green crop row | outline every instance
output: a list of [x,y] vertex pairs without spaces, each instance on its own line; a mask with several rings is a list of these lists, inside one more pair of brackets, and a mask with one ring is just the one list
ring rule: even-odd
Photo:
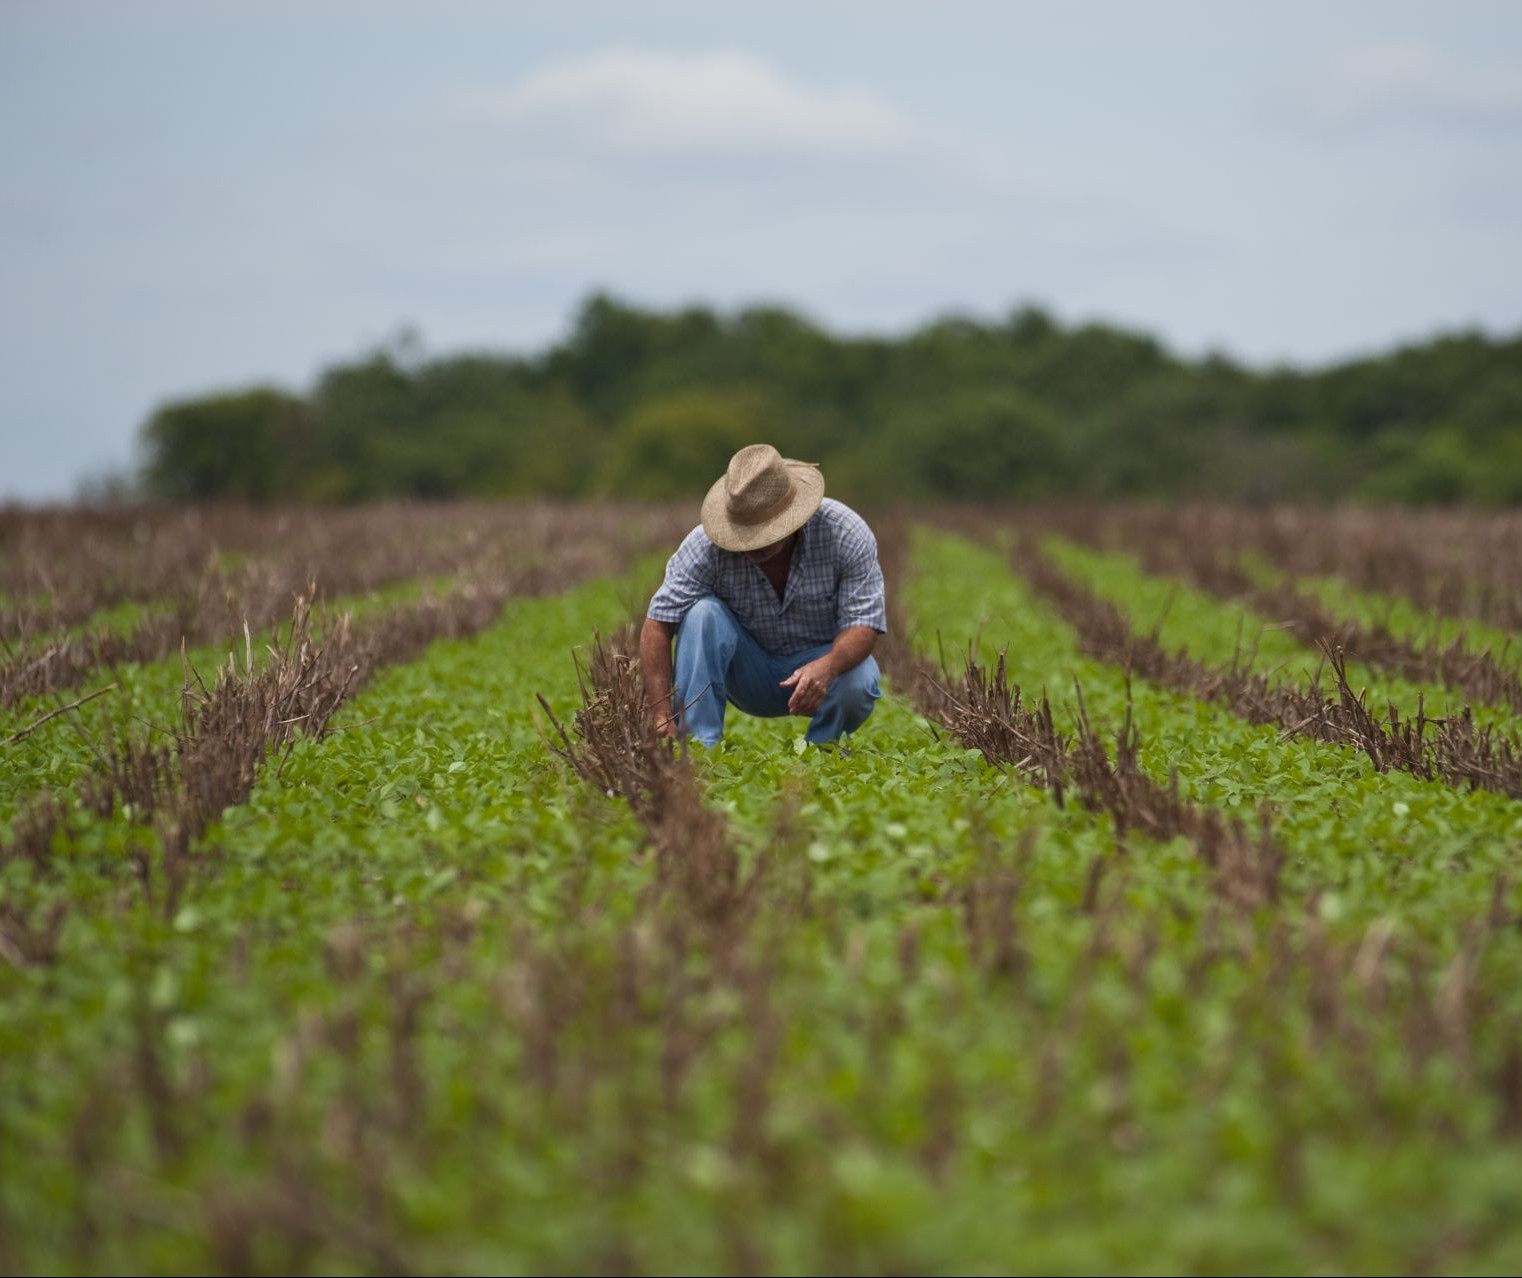
[[[1460,642],[1471,652],[1486,652],[1503,665],[1522,670],[1522,636],[1472,618],[1457,618],[1426,611],[1400,596],[1359,590],[1338,578],[1300,577],[1293,580],[1298,589],[1314,598],[1335,615],[1365,626],[1385,626],[1396,636],[1421,645],[1434,643],[1441,648]],[[1280,572],[1259,570],[1258,577],[1268,586],[1285,579]]]
[[[979,636],[984,657],[1005,647],[1012,678],[1028,691],[1049,690],[1062,715],[1076,714],[1075,679],[1097,723],[1119,726],[1130,705],[1143,743],[1142,763],[1159,782],[1176,775],[1183,793],[1202,802],[1249,816],[1263,803],[1272,807],[1279,838],[1290,854],[1287,879],[1299,893],[1321,892],[1325,909],[1365,924],[1391,916],[1407,926],[1452,938],[1454,920],[1472,917],[1488,903],[1495,874],[1514,870],[1522,840],[1522,805],[1491,793],[1468,793],[1398,772],[1379,773],[1357,750],[1299,738],[1286,740],[1272,727],[1245,724],[1223,709],[1137,680],[1129,684],[1125,672],[1082,655],[1070,626],[1013,574],[1004,555],[928,533],[919,540],[913,604],[917,616],[934,619],[944,638]],[[1227,662],[1239,639],[1232,611],[1181,589],[1175,592],[1133,572],[1130,579],[1157,609],[1135,618],[1144,625],[1163,617],[1163,595],[1171,595],[1163,639]],[[1122,562],[1107,558],[1087,582],[1118,598],[1130,598]],[[1284,659],[1282,637],[1264,636],[1265,659]],[[1063,556],[1064,568],[1077,564],[1076,554]]]
[[169,611],[173,605],[163,602],[147,602],[130,600],[103,607],[82,622],[62,628],[59,632],[49,631],[35,637],[31,646],[39,646],[57,637],[58,632],[75,638],[102,631],[119,635],[129,635],[141,622],[158,613]]
[[[151,843],[151,834],[104,821],[78,827],[48,877],[16,864],[5,866],[5,898],[44,912],[53,893],[70,907],[53,965],[2,974],[6,1165],[24,1152],[32,1173],[1,1190],[7,1222],[25,1222],[36,1260],[69,1256],[83,1211],[108,1240],[90,1264],[97,1268],[194,1269],[208,1259],[209,1220],[187,1230],[167,1226],[181,1197],[279,1164],[279,1143],[252,1136],[238,1124],[278,1089],[282,1060],[302,1050],[303,1026],[350,998],[361,1020],[384,1010],[389,969],[408,937],[466,925],[507,900],[523,926],[559,914],[575,879],[568,867],[593,859],[619,867],[633,864],[637,836],[627,813],[575,797],[544,753],[527,710],[535,691],[571,684],[570,645],[617,614],[616,591],[604,584],[562,601],[512,603],[503,622],[480,642],[437,643],[422,661],[386,672],[346,710],[328,738],[300,741],[280,777],[265,776],[248,802],[206,833],[199,866],[169,919],[139,887],[128,844]],[[178,1134],[169,1153],[155,1147],[152,1125],[112,1095],[139,1087],[144,1039],[159,1056],[160,1086],[174,1090]],[[103,1107],[101,1142],[112,1147],[111,1179],[94,1187],[69,1141],[92,1106]],[[350,936],[356,965],[378,985],[361,996],[334,983],[332,966]],[[334,1101],[325,1075],[301,1099],[303,1111],[319,1115]]]
[[[0,709],[0,741],[12,736],[56,709],[100,688],[117,685],[112,691],[51,720],[0,751],[0,839],[30,798],[41,790],[65,791],[98,766],[102,754],[114,740],[156,732],[170,734],[179,721],[188,668],[210,687],[218,669],[233,659],[241,671],[251,658],[256,670],[267,658],[266,645],[281,643],[282,627],[240,636],[225,645],[202,645],[154,662],[123,662],[113,669],[101,671],[83,687],[49,696],[28,698],[12,707]],[[445,593],[453,584],[442,580],[431,582],[402,582],[363,595],[339,599],[313,613],[314,632],[319,639],[325,620],[347,611],[360,618],[421,598],[425,592]]]
[[[1447,817],[1483,827],[1472,843],[1423,843],[1432,813],[1413,806],[1383,844],[1374,802],[1401,802],[1350,752],[1291,743],[1154,688],[1132,690],[1149,769],[1229,808],[1269,802],[1295,859],[1281,909],[1243,915],[1212,895],[1210,873],[1186,841],[1117,840],[1107,817],[1052,797],[936,734],[890,692],[847,753],[795,748],[799,722],[735,719],[723,747],[692,758],[756,892],[718,921],[697,916],[627,808],[562,773],[540,740],[533,707],[540,691],[568,723],[577,687],[569,650],[624,618],[650,585],[648,566],[627,580],[509,604],[499,625],[383,673],[207,833],[171,915],[161,906],[150,834],[107,822],[78,825],[52,865],[0,868],[0,901],[33,918],[68,907],[52,963],[0,968],[0,1165],[29,1172],[0,1180],[0,1236],[18,1270],[831,1272],[1346,1271],[1427,1267],[1504,1270],[1522,1258],[1516,1192],[1522,1161],[1498,1086],[1519,1019],[1515,928],[1469,953],[1460,940],[1508,851],[1499,821],[1517,807],[1448,794]],[[1008,646],[1015,677],[1072,710],[1076,674],[1096,722],[1118,724],[1127,700],[1121,676],[1078,655],[1071,633],[992,555],[951,538],[923,537],[906,593],[922,649]],[[1428,1045],[1425,1015],[1436,1007],[1442,1036]]]
[[[1146,574],[1131,555],[1095,551],[1059,537],[1044,537],[1041,548],[1063,571],[1121,610],[1138,632],[1149,633],[1156,629],[1165,648],[1184,651],[1201,661],[1227,666],[1235,659],[1253,657],[1253,669],[1296,683],[1306,683],[1324,663],[1322,653],[1270,618],[1238,603],[1223,600],[1172,578]],[[1467,702],[1462,694],[1439,684],[1417,684],[1359,660],[1354,653],[1348,664],[1348,678],[1355,691],[1367,691],[1368,703],[1377,712],[1393,704],[1404,717],[1414,716],[1420,702],[1433,717],[1461,713]],[[1510,711],[1499,706],[1474,706],[1478,723],[1522,729]]]
[[[657,927],[639,912],[654,877],[626,811],[573,791],[548,763],[528,711],[533,691],[571,686],[568,646],[623,613],[606,585],[555,602],[514,604],[505,623],[476,642],[436,645],[423,661],[385,674],[343,714],[333,736],[300,744],[284,769],[206,836],[203,864],[168,920],[137,894],[116,826],[79,829],[54,884],[7,882],[8,896],[45,911],[48,888],[73,907],[51,971],[12,978],[4,1044],[19,1077],[5,1121],[6,1141],[31,1153],[37,1174],[7,1194],[6,1219],[25,1221],[37,1255],[67,1258],[82,1215],[103,1240],[92,1265],[187,1269],[218,1261],[206,1220],[155,1226],[180,1201],[215,1215],[231,1185],[283,1183],[282,1144],[342,1215],[364,1211],[357,1154],[332,1133],[349,1104],[375,1115],[394,1105],[395,1070],[378,1047],[355,1063],[310,1027],[348,1016],[361,1042],[394,1036],[399,982],[446,967],[449,979],[429,982],[428,1026],[417,1049],[429,1094],[407,1138],[370,1130],[387,1168],[386,1203],[399,1244],[447,1268],[589,1266],[621,1239],[645,1269],[725,1264],[729,1213],[747,1204],[774,1265],[811,1269],[834,1257],[898,1254],[923,1267],[946,1255],[998,1255],[1009,1238],[1001,1164],[1022,1146],[1023,1108],[994,1106],[964,1155],[970,1167],[943,1187],[924,1171],[925,1107],[943,1068],[968,1095],[1004,1096],[1030,1030],[986,1020],[955,894],[1022,837],[1040,842],[1028,923],[1055,997],[1081,955],[1070,926],[1091,864],[1114,851],[1107,823],[1080,808],[1059,811],[1041,794],[932,734],[920,718],[888,699],[851,756],[793,749],[794,725],[738,720],[725,748],[699,760],[714,802],[729,810],[750,865],[789,857],[775,835],[779,804],[798,833],[788,843],[817,905],[771,918],[772,999],[792,1024],[769,1086],[778,1094],[767,1140],[797,1165],[784,1186],[767,1190],[764,1165],[737,1163],[729,1147],[743,1076],[765,1030],[735,989],[708,988],[698,1012],[724,1025],[674,1112],[656,1084],[669,1043],[641,1030],[614,1062],[599,1061],[575,992],[586,979],[611,980],[630,931]],[[660,1116],[654,1157],[621,1199],[587,1192],[640,1125],[636,1114],[612,1113],[594,1125],[558,1111],[525,1079],[524,1032],[505,1006],[520,968],[564,959],[568,1058],[614,1098],[628,1094]],[[144,1039],[157,1047],[181,1131],[167,1154],[127,1100]],[[1166,901],[1167,867],[1191,881],[1199,870],[1177,845],[1157,848],[1127,889],[1139,909]],[[66,1133],[98,1120],[118,1198],[89,1189]],[[886,1049],[898,1063],[884,1075],[862,1028],[909,1016]],[[681,979],[646,992],[654,1020],[685,1017]],[[906,983],[899,967],[908,945],[925,954],[923,978]],[[956,1240],[979,1216],[991,1222],[970,1246]],[[247,1125],[268,1108],[272,1130],[251,1136]],[[819,1134],[832,1124],[849,1136],[838,1150]],[[948,999],[962,1006],[955,1026],[939,1025]],[[301,1057],[301,1087],[280,1082]],[[1065,1142],[1041,1155],[1056,1170]],[[704,967],[700,946],[681,960]]]

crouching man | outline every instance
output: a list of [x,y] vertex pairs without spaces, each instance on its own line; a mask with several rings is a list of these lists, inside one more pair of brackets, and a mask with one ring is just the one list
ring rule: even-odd
[[721,740],[728,705],[755,716],[808,715],[807,740],[819,745],[856,731],[867,720],[880,693],[878,668],[871,655],[878,634],[886,631],[885,591],[874,535],[861,517],[840,502],[824,498],[824,479],[816,466],[783,458],[771,445],[756,444],[738,451],[702,503],[701,524],[685,538],[668,564],[664,582],[651,601],[641,635],[641,666],[657,729],[667,735],[684,733],[709,746]]

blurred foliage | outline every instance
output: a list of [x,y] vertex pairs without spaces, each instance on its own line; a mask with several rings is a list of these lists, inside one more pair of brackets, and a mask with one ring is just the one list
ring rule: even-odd
[[761,440],[826,467],[833,490],[865,502],[910,498],[1210,498],[1240,501],[1344,499],[1501,505],[1522,502],[1522,335],[1500,340],[1469,332],[1316,371],[1247,369],[1219,356],[1185,361],[1145,335],[1097,324],[1066,328],[1042,310],[1022,307],[1000,323],[947,317],[899,340],[835,337],[785,309],[646,311],[598,294],[584,304],[566,342],[535,358],[480,354],[428,359],[413,335],[325,373],[307,397],[261,388],[164,405],[145,425],[141,490],[154,499],[357,501],[387,496],[682,496],[703,491],[738,446]]

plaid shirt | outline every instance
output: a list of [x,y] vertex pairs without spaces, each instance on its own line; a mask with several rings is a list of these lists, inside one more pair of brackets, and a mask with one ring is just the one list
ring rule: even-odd
[[874,535],[861,517],[839,501],[827,498],[801,530],[781,601],[761,568],[739,553],[719,549],[699,526],[688,535],[668,562],[664,582],[652,599],[646,615],[660,622],[679,623],[698,598],[713,595],[723,602],[766,651],[777,657],[832,643],[839,632],[848,627],[867,627],[881,633],[886,631],[885,588]]

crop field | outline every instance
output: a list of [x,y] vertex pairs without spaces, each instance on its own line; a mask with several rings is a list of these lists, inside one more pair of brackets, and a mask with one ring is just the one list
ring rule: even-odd
[[675,750],[649,726],[629,631],[695,512],[689,508],[466,504],[331,510],[0,511],[0,1272],[432,1273],[1515,1272],[1522,1266],[1522,516],[1378,511],[1092,508],[950,510],[874,516],[893,622],[877,651],[888,693],[846,751],[805,746],[799,720],[732,719],[720,749]]

